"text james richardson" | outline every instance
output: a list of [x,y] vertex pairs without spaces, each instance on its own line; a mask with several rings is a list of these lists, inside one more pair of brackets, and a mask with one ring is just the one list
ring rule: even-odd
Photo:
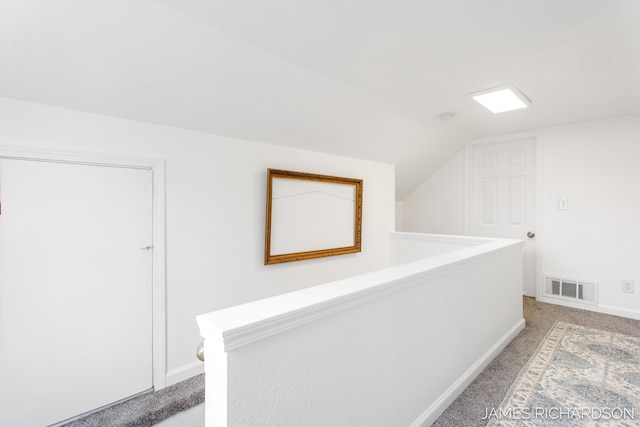
[[591,420],[608,420],[635,419],[635,408],[600,408],[592,407],[577,408],[535,407],[531,408],[525,407],[520,408],[514,407],[508,408],[486,408],[485,413],[481,420],[499,419],[522,420],[532,420],[536,419],[557,420],[563,419],[572,420],[590,419]]

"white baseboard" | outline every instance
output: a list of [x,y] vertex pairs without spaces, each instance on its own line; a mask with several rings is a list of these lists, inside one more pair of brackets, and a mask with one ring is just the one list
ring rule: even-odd
[[640,320],[640,311],[636,310],[626,309],[610,306],[602,305],[597,306],[597,307],[601,313],[608,314],[621,317],[630,318],[636,320]]
[[174,369],[168,371],[166,377],[166,385],[167,387],[188,379],[204,372],[204,362],[196,361],[178,368]]
[[525,321],[523,317],[486,352],[456,381],[437,399],[427,409],[418,419],[411,424],[411,427],[418,427],[424,425],[431,425],[471,383],[486,367],[506,346],[513,339],[525,328]]
[[628,318],[638,320],[640,320],[640,311],[605,305],[594,305],[575,303],[568,301],[561,300],[553,298],[539,297],[537,301],[579,309],[583,310],[596,312],[615,316]]

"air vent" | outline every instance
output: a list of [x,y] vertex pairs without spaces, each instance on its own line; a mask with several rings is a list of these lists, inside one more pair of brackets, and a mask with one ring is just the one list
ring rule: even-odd
[[544,295],[548,297],[557,298],[580,303],[593,304],[597,304],[597,282],[593,281],[586,281],[555,276],[545,276],[545,280]]

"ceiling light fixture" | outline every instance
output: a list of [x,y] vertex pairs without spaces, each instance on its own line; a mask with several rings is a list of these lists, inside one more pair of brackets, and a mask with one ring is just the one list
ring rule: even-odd
[[507,85],[481,91],[469,94],[472,98],[487,108],[494,113],[499,113],[528,107],[531,103],[526,96],[513,86]]

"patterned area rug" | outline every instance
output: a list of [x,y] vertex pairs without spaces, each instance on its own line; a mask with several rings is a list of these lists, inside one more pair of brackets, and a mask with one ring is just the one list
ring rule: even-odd
[[561,322],[556,322],[520,374],[498,408],[488,408],[484,418],[491,426],[640,426],[640,339],[620,334],[612,333]]

